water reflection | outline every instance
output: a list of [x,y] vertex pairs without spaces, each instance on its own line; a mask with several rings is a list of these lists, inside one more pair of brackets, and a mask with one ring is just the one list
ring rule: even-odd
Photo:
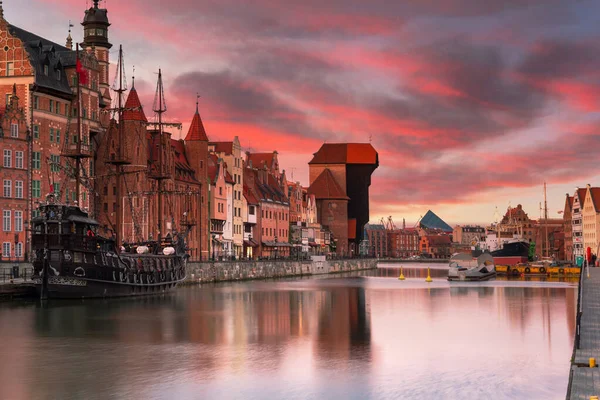
[[575,289],[567,286],[533,287],[533,283],[496,282],[489,285],[449,285],[440,277],[431,285],[424,284],[421,269],[409,270],[412,277],[402,283],[385,270],[343,278],[240,283],[184,288],[169,296],[126,300],[71,302],[52,302],[48,306],[0,304],[0,336],[3,340],[3,361],[0,365],[0,399],[94,398],[185,398],[358,398],[564,398],[574,331]]

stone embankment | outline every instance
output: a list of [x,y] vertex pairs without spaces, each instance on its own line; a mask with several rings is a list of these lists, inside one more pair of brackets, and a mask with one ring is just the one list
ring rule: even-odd
[[377,259],[359,259],[327,260],[323,257],[316,257],[311,261],[271,261],[267,260],[257,261],[236,261],[201,263],[189,263],[188,267],[186,283],[191,284],[195,283],[218,282],[242,280],[265,279],[304,276],[345,272],[374,269],[377,267]]

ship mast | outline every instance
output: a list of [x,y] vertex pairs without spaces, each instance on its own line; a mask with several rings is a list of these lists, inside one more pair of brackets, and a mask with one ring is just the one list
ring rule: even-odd
[[74,175],[76,194],[76,200],[79,204],[81,191],[81,182],[80,178],[82,166],[81,159],[91,157],[90,149],[88,143],[83,148],[81,143],[83,137],[82,132],[81,109],[83,103],[81,93],[81,76],[85,73],[83,65],[80,58],[79,44],[77,42],[76,47],[76,51],[77,69],[76,73],[77,81],[76,91],[77,97],[77,127],[75,135],[75,143],[71,143],[67,137],[63,146],[62,155],[75,160],[75,171]]
[[115,237],[115,244],[118,252],[120,249],[121,240],[122,220],[121,210],[122,196],[121,177],[123,174],[123,166],[131,163],[126,157],[123,152],[124,134],[123,111],[123,94],[127,89],[124,83],[123,70],[124,70],[122,44],[119,48],[118,71],[118,87],[113,89],[118,95],[118,135],[115,144],[115,150],[114,157],[109,157],[108,163],[114,165],[116,169],[115,186],[115,229],[114,233]]
[[[157,181],[158,191],[158,210],[157,214],[158,242],[160,246],[162,240],[163,216],[164,209],[163,204],[163,180],[170,178],[164,167],[163,152],[163,128],[162,115],[167,109],[164,97],[164,89],[162,79],[162,72],[159,68],[157,86],[154,103],[153,111],[157,114],[158,120],[158,165],[155,172],[150,176]],[[156,131],[154,131],[154,135],[156,135]]]
[[549,247],[548,228],[548,216],[547,201],[547,197],[546,182],[544,182],[544,218],[545,240],[545,256],[548,257],[549,255]]

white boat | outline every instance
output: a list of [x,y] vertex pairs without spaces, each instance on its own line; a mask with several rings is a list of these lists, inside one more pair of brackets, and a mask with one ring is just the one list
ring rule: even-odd
[[475,259],[469,254],[457,253],[452,256],[450,260],[448,278],[449,281],[477,281],[488,280],[495,277],[496,275],[495,265],[493,257],[488,253],[484,253]]

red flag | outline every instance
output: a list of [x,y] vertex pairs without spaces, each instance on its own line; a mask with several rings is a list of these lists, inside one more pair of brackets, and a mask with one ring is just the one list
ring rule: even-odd
[[88,72],[83,66],[80,60],[78,59],[77,58],[76,66],[76,70],[78,77],[79,83],[82,85],[86,85],[88,82]]

